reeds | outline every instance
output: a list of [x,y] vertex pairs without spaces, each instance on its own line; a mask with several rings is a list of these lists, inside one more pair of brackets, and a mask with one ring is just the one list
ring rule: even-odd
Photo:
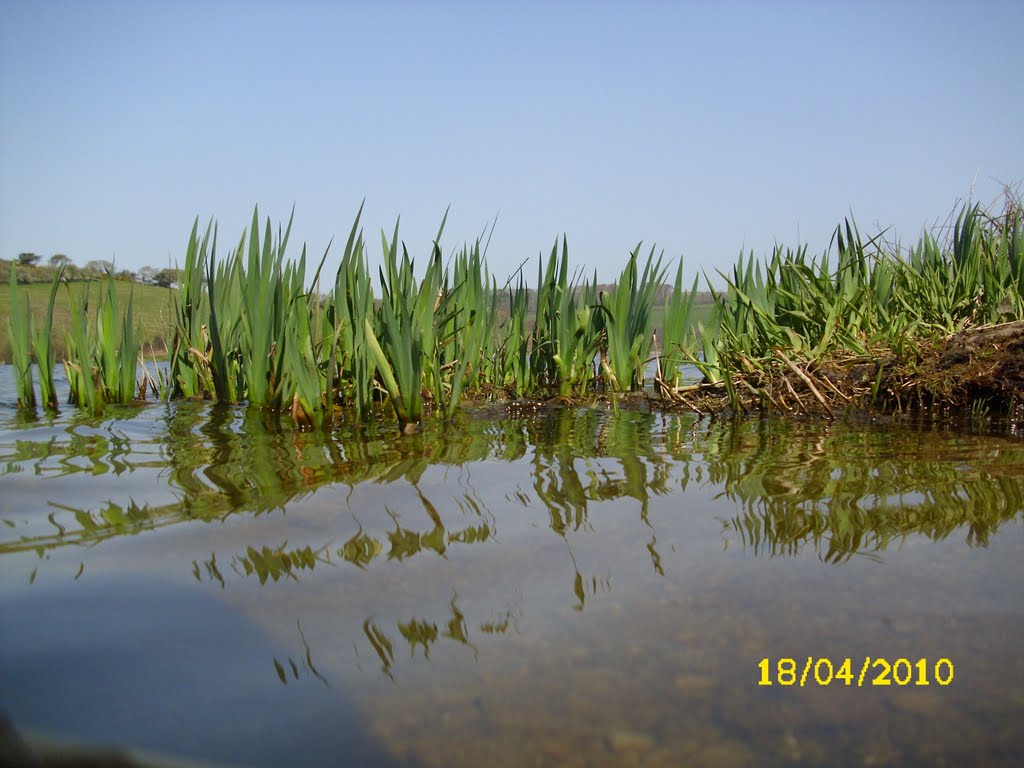
[[52,348],[53,318],[54,305],[58,288],[62,281],[66,267],[62,265],[55,273],[51,285],[48,301],[45,326],[41,329],[35,329],[32,339],[33,350],[38,371],[41,399],[45,408],[49,410],[56,410],[58,406],[56,391],[53,378],[55,359]]
[[[364,317],[364,327],[369,345],[392,407],[403,431],[412,431],[422,418],[425,384],[431,384],[436,397],[441,395],[441,363],[437,355],[436,317],[444,297],[441,291],[442,266],[439,242],[441,231],[435,241],[425,275],[418,284],[413,272],[414,264],[403,243],[401,261],[398,257],[398,222],[390,242],[383,230],[381,234],[384,265],[379,271],[382,296],[376,324]],[[432,363],[428,370],[429,378],[424,377],[424,362]]]
[[[837,227],[833,239],[836,253],[827,252],[819,258],[808,258],[805,247],[795,251],[778,247],[765,263],[741,257],[730,276],[723,275],[727,289],[716,293],[712,321],[703,332],[703,360],[689,354],[711,383],[722,382],[734,407],[787,400],[803,410],[799,393],[792,391],[773,398],[772,385],[781,392],[790,373],[795,373],[797,385],[829,411],[821,390],[828,391],[828,383],[815,384],[808,369],[839,358],[863,360],[917,359],[921,345],[940,340],[969,326],[1024,318],[1021,208],[1011,206],[1003,217],[993,218],[976,206],[964,206],[957,216],[945,243],[928,232],[909,251],[882,243],[880,236],[865,240],[850,220]],[[877,382],[870,392],[874,399],[879,395]]]
[[[217,399],[290,414],[296,426],[307,429],[331,424],[337,408],[362,422],[390,409],[402,430],[411,433],[429,411],[450,419],[466,396],[578,397],[602,390],[616,395],[645,389],[647,364],[656,359],[658,396],[681,401],[701,387],[722,393],[732,407],[775,406],[787,410],[812,399],[825,405],[831,390],[812,371],[829,359],[914,356],[921,344],[968,326],[1024,317],[1024,226],[1019,205],[996,217],[969,205],[961,210],[943,240],[927,233],[908,251],[862,235],[851,221],[837,227],[830,250],[818,257],[778,246],[766,261],[746,254],[719,280],[706,279],[715,299],[711,312],[698,321],[695,305],[698,278],[685,290],[681,262],[663,305],[664,331],[659,350],[653,336],[655,303],[668,269],[652,247],[642,265],[639,245],[611,290],[598,292],[597,274],[588,279],[570,268],[567,238],[557,239],[546,259],[538,259],[535,288],[531,289],[521,267],[501,290],[486,265],[486,242],[481,237],[445,258],[441,245],[447,214],[442,220],[420,276],[395,224],[392,234],[381,233],[382,260],[375,295],[358,211],[330,290],[322,297],[305,286],[306,247],[296,262],[286,258],[292,220],[276,233],[254,210],[252,224],[224,260],[217,260],[217,226],[193,224],[177,289],[169,377],[163,385],[143,379],[173,397]],[[73,402],[97,411],[106,402],[125,402],[135,397],[139,336],[133,327],[132,298],[121,309],[110,276],[93,299],[87,290],[73,310],[66,365]],[[12,276],[10,329],[20,407],[35,407],[30,364],[34,348],[44,404],[55,406],[48,330],[32,334],[28,311]],[[679,370],[688,361],[704,375],[704,385],[680,387]],[[318,287],[325,251],[312,284]],[[880,371],[871,396],[879,395]]]
[[694,312],[699,276],[695,276],[691,289],[686,293],[683,288],[683,260],[679,259],[672,290],[665,307],[664,323],[663,354],[658,358],[657,382],[659,391],[663,393],[680,384],[680,368],[687,360],[693,358],[690,350],[694,349],[696,342],[696,330]]
[[[140,362],[141,334],[133,319],[133,294],[129,294],[128,305],[122,310],[112,270],[98,285],[96,311],[90,315],[90,289],[83,292],[80,304],[72,298],[69,291],[69,302],[72,308],[72,325],[67,341],[68,354],[64,364],[70,387],[69,398],[71,404],[87,408],[95,413],[101,412],[104,403],[128,403],[135,399],[138,388],[137,373]],[[51,315],[53,298],[51,293]]]
[[367,337],[365,320],[373,316],[374,302],[370,276],[366,261],[364,240],[358,226],[362,211],[361,206],[350,232],[335,280],[333,293],[329,295],[324,309],[322,337],[328,345],[320,354],[328,360],[325,375],[325,403],[335,402],[350,409],[357,422],[366,419],[373,410],[373,388],[375,368]]
[[[601,306],[606,315],[605,331],[607,342],[607,355],[602,355],[602,367],[614,392],[635,391],[644,387],[644,378],[651,347],[653,297],[664,278],[665,272],[661,265],[662,257],[654,261],[654,248],[650,251],[642,275],[638,270],[637,262],[641,245],[631,253],[628,263],[610,294],[602,297]],[[678,325],[681,321],[678,316],[684,312],[683,308],[669,307],[672,318]],[[682,305],[682,298],[672,297]]]
[[170,373],[176,396],[220,399],[229,402],[247,401],[255,407],[290,411],[297,425],[306,427],[321,424],[325,415],[324,400],[327,395],[318,354],[321,330],[315,316],[320,304],[304,287],[306,264],[305,247],[297,263],[284,260],[292,223],[275,237],[268,219],[261,239],[259,215],[255,208],[250,229],[225,261],[217,262],[217,229],[210,224],[201,240],[198,235],[198,220],[194,223],[175,305],[176,323]]
[[12,359],[15,375],[18,409],[34,410],[36,404],[35,393],[32,378],[30,342],[32,335],[32,326],[30,310],[27,301],[22,301],[22,297],[18,288],[16,270],[10,269],[10,314],[8,318],[8,329],[11,343]]
[[[113,275],[111,271],[99,289],[94,312],[90,313],[90,293],[88,288],[78,301],[68,293],[71,310],[71,328],[67,340],[67,354],[63,362],[69,379],[69,402],[99,412],[105,402],[124,403],[131,401],[136,395],[136,367],[139,361],[140,334],[134,323],[132,295],[122,311]],[[9,328],[19,409],[33,410],[37,403],[31,369],[33,358],[37,366],[41,399],[45,409],[55,410],[58,404],[54,378],[55,357],[52,342],[54,306],[57,292],[63,280],[64,269],[55,272],[50,290],[44,325],[33,329],[29,307],[16,282],[15,272],[11,270]]]
[[445,271],[441,310],[437,335],[438,353],[432,358],[436,399],[446,417],[452,418],[465,390],[475,392],[492,383],[499,375],[496,360],[497,337],[495,331],[498,292],[495,281],[490,275],[485,262],[485,251],[479,238],[472,247],[465,246],[455,256],[451,283]]
[[49,296],[45,325],[41,328],[33,327],[29,303],[21,294],[16,282],[16,269],[10,271],[10,314],[8,321],[15,375],[18,409],[34,412],[36,401],[31,365],[34,357],[37,365],[41,399],[45,409],[57,410],[57,399],[53,376],[54,356],[51,343],[53,310],[57,290],[65,269],[61,267],[54,275]]
[[[446,218],[442,220],[422,277],[417,277],[415,263],[399,236],[398,223],[391,235],[381,232],[380,299],[375,298],[360,225],[361,208],[351,229],[331,291],[321,304],[301,290],[305,254],[295,267],[283,260],[290,227],[272,243],[269,222],[261,246],[257,212],[249,233],[225,262],[216,266],[216,228],[199,239],[197,222],[192,228],[176,310],[177,324],[171,375],[178,396],[215,398],[291,412],[298,427],[316,426],[330,420],[334,407],[349,407],[357,421],[369,418],[381,405],[392,410],[402,431],[414,432],[428,408],[449,419],[467,392],[506,390],[528,397],[548,391],[566,396],[583,394],[594,375],[593,362],[605,339],[604,324],[596,320],[597,282],[570,277],[567,244],[564,238],[539,269],[536,314],[529,322],[529,292],[520,276],[505,323],[498,323],[498,288],[485,263],[486,244],[481,239],[460,249],[446,265],[440,244]],[[638,288],[650,294],[656,287],[650,262]],[[645,356],[650,340],[635,339],[636,356]],[[638,291],[636,277],[618,300],[629,303],[628,291]],[[643,338],[650,319],[645,313],[636,334]],[[637,324],[635,309],[622,321]],[[643,381],[630,368],[628,382]]]
[[563,236],[560,257],[557,239],[551,251],[544,269],[538,263],[537,312],[531,343],[530,363],[534,391],[527,395],[554,389],[561,398],[583,394],[587,383],[593,377],[593,362],[600,348],[602,325],[595,312],[597,304],[597,279],[590,282],[581,278],[578,272],[570,276],[567,239]]

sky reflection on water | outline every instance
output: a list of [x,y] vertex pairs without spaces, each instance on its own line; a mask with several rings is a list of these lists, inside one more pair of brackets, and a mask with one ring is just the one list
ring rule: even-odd
[[[200,402],[108,411],[98,422],[71,411],[28,424],[10,409],[0,409],[0,606],[8,628],[0,655],[3,707],[19,725],[210,759],[270,765],[282,759],[310,765],[358,749],[363,764],[465,765],[757,765],[1018,764],[1024,757],[1022,682],[1024,447],[1017,439],[875,425],[768,419],[709,422],[692,416],[622,410],[483,407],[409,437],[344,424],[328,436],[295,432],[262,414]],[[865,657],[952,660],[957,674],[946,687],[757,686],[760,660]]]

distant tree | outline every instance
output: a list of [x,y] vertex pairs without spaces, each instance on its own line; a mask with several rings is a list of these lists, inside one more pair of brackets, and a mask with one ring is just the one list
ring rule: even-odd
[[126,269],[119,271],[116,275],[116,279],[123,281],[130,282],[136,282],[136,275],[133,271]]
[[30,252],[26,252],[18,254],[18,262],[23,266],[34,266],[41,258],[41,256]]
[[157,273],[157,271],[154,267],[148,266],[144,266],[138,270],[137,275],[138,281],[145,284],[154,284]]
[[158,271],[154,277],[154,281],[158,287],[170,287],[180,281],[181,270],[177,269],[168,268]]
[[58,268],[68,266],[72,264],[72,261],[67,255],[57,253],[51,256],[48,261],[51,267]]
[[113,271],[113,264],[111,261],[103,260],[92,260],[87,263],[84,268],[84,271],[88,273],[101,274],[105,274]]

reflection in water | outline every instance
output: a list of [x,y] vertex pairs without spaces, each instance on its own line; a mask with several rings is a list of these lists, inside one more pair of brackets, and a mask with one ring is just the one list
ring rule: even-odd
[[[104,573],[128,588],[136,573],[159,573],[189,593],[233,605],[247,623],[217,622],[217,633],[175,626],[176,609],[129,594],[162,622],[138,621],[126,651],[99,653],[119,633],[115,612],[90,664],[124,682],[152,664],[175,669],[199,653],[209,685],[247,697],[257,687],[283,730],[298,731],[326,697],[352,697],[379,743],[401,764],[692,765],[962,763],[970,743],[1014,765],[1024,749],[1017,729],[1024,669],[1016,642],[1021,625],[1019,545],[1011,534],[1024,508],[1024,446],[1018,440],[873,425],[766,419],[704,421],[692,415],[586,408],[515,411],[486,406],[404,438],[342,423],[330,433],[297,433],[260,411],[190,402],[109,413],[101,422],[73,413],[45,420],[0,423],[0,562],[7,591],[28,599],[52,589],[70,600]],[[940,691],[756,688],[759,659],[857,656],[953,659],[958,683]],[[80,638],[85,618],[64,628],[58,611],[40,624],[40,636]],[[170,647],[151,626],[174,627],[177,646]],[[245,667],[234,658],[235,646],[247,648]],[[179,691],[176,706],[202,690]],[[250,623],[273,635],[265,643]]]
[[[255,575],[262,586],[269,579],[277,583],[283,576],[297,581],[297,574],[304,570],[312,571],[318,563],[329,564],[330,560],[325,546],[316,551],[309,546],[287,549],[285,544],[275,548],[264,546],[258,550],[252,546],[247,547],[245,555],[236,555],[232,560],[232,569],[238,574],[247,576]],[[214,555],[211,559],[208,570],[215,570]],[[219,578],[221,586],[224,586],[223,579]],[[197,569],[192,572],[197,575]]]
[[[809,545],[828,563],[877,553],[915,533],[938,541],[962,529],[969,544],[984,546],[997,528],[1024,508],[1024,448],[1014,440],[860,426],[808,424],[793,420],[698,421],[694,416],[594,409],[561,409],[517,419],[504,417],[499,409],[466,414],[457,426],[434,425],[415,435],[398,438],[344,426],[330,435],[297,432],[254,410],[182,402],[150,409],[149,433],[132,440],[123,433],[125,420],[86,423],[78,412],[34,439],[15,439],[0,446],[5,476],[69,477],[76,474],[159,477],[172,498],[160,505],[136,500],[147,495],[145,483],[124,482],[122,496],[85,507],[48,497],[33,485],[31,496],[13,487],[19,505],[2,517],[7,533],[0,543],[0,553],[88,544],[184,521],[224,521],[229,515],[263,515],[304,501],[325,487],[399,483],[411,487],[430,527],[413,530],[391,509],[392,528],[382,539],[360,525],[339,547],[251,548],[233,558],[233,570],[274,580],[341,560],[367,569],[379,558],[402,561],[428,552],[445,558],[450,547],[488,543],[500,534],[488,495],[475,490],[468,472],[459,476],[461,493],[439,495],[419,482],[429,467],[461,467],[489,461],[529,466],[530,486],[517,485],[504,501],[529,508],[539,502],[547,512],[550,530],[568,542],[573,533],[588,530],[588,507],[598,502],[633,499],[651,534],[646,545],[654,572],[663,573],[656,531],[647,521],[650,498],[704,487],[736,502],[736,514],[723,523],[753,555],[792,555]],[[455,509],[466,523],[447,525],[440,509]]]
[[[858,554],[882,552],[892,542],[916,534],[940,541],[963,527],[968,544],[986,545],[993,531],[1024,509],[1024,450],[1019,442],[1003,439],[844,427],[810,428],[797,422],[754,421],[726,430],[710,431],[703,442],[692,447],[703,453],[710,483],[723,486],[725,495],[737,501],[740,511],[728,524],[756,554],[793,554],[810,541],[823,560],[838,563]],[[676,457],[693,458],[695,453],[684,450],[673,452]]]
[[298,681],[301,675],[306,674],[310,675],[326,687],[330,687],[329,682],[319,671],[314,664],[311,650],[305,636],[300,621],[296,619],[296,625],[301,643],[304,652],[298,664],[292,657],[286,657],[287,671],[285,664],[278,660],[277,656],[273,656],[273,665],[280,682],[284,685],[288,685],[289,677],[293,681]]
[[[466,618],[457,603],[457,595],[453,595],[448,606],[449,614],[441,625],[433,621],[414,617],[404,621],[396,621],[397,633],[409,647],[409,659],[415,659],[417,646],[422,646],[422,658],[429,661],[431,649],[438,641],[449,641],[471,649],[475,659],[479,650],[471,640]],[[388,633],[370,618],[363,622],[363,631],[371,647],[381,663],[380,671],[390,679],[394,680],[393,668],[395,661],[394,643]],[[486,622],[478,628],[487,635],[504,634],[509,628],[510,616],[506,615],[500,623]]]

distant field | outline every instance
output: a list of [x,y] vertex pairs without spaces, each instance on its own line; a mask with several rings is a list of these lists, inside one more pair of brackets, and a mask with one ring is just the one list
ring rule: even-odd
[[[173,307],[171,295],[171,289],[119,281],[115,283],[121,308],[126,308],[130,291],[134,291],[133,313],[137,324],[142,330],[143,342],[162,348],[165,340],[170,338]],[[66,349],[65,333],[70,330],[69,289],[77,301],[89,288],[90,316],[94,317],[100,288],[105,288],[104,282],[72,282],[58,291],[54,309],[53,342],[58,362],[64,356]],[[32,312],[34,328],[42,326],[49,296],[50,284],[41,283],[18,286],[23,296],[27,296]],[[8,329],[8,319],[10,312],[10,295],[8,286],[4,285],[0,290],[0,362],[10,362],[11,350]]]
[[[663,349],[664,331],[664,307],[656,304],[653,309],[651,320],[652,329],[657,333],[657,344],[659,351]],[[693,309],[693,323],[703,323],[706,327],[713,305],[709,303],[696,304]],[[500,328],[508,321],[509,313],[507,308],[499,305],[497,309],[496,326]],[[531,307],[527,314],[527,329],[533,329],[536,309]]]
[[[664,336],[663,328],[664,324],[664,306],[655,306],[652,315],[652,327],[658,332],[658,344],[660,350]],[[693,323],[699,322],[707,325],[713,304],[695,304],[693,311]]]
[[[172,289],[117,281],[118,295],[122,308],[126,307],[130,290],[134,289],[133,311],[137,322],[142,329],[144,343],[160,348],[172,337],[171,322],[173,315]],[[101,282],[73,282],[59,290],[54,308],[54,348],[59,362],[66,351],[65,333],[70,329],[70,314],[68,300],[68,287],[76,299],[90,286],[90,315],[94,317],[98,291],[105,284]],[[44,316],[49,295],[50,284],[38,283],[19,286],[28,298],[32,311],[34,328],[46,322]],[[10,294],[6,285],[0,288],[0,362],[10,362],[11,352],[7,322],[10,311]],[[660,348],[664,334],[662,330],[664,309],[660,306],[655,306],[651,323],[658,334]],[[711,304],[697,304],[694,309],[695,319],[706,323],[711,309]],[[499,324],[508,314],[499,309]]]

